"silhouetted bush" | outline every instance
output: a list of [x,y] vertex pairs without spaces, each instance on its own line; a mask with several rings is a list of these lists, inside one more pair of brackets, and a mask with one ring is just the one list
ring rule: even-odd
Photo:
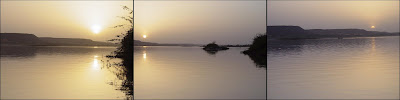
[[266,50],[267,44],[267,38],[266,40],[267,36],[266,33],[264,34],[258,34],[254,39],[253,37],[253,41],[251,45],[248,50],[243,51],[244,54],[249,55],[250,58],[255,62],[258,67],[266,67],[266,54],[267,48]]
[[266,45],[267,47],[266,41],[267,43],[266,36],[267,38],[266,34],[258,34],[254,39],[253,37],[253,41],[248,50],[247,50],[242,53],[249,54],[265,55],[266,55]]
[[[112,59],[117,58],[122,60],[122,62],[118,63],[113,62],[115,63],[111,64],[112,63],[108,62],[107,67],[109,68],[111,67],[118,71],[114,72],[117,76],[117,78],[123,81],[120,85],[121,85],[120,90],[124,92],[127,96],[127,99],[133,99],[133,44],[133,16],[127,16],[125,17],[119,17],[121,18],[129,22],[130,22],[129,28],[130,29],[125,32],[127,33],[121,33],[121,35],[117,35],[116,38],[109,40],[110,41],[115,41],[119,42],[120,46],[111,55],[107,55],[107,59],[108,58]],[[124,6],[123,9],[126,10],[130,11],[129,14],[133,14],[133,10],[129,9],[128,7]],[[119,28],[127,26],[128,25],[118,25],[113,28]]]

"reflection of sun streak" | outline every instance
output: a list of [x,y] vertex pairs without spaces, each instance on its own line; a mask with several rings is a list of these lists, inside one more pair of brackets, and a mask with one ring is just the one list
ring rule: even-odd
[[376,50],[375,39],[376,38],[372,38],[371,42],[372,48],[371,46],[372,51],[375,51]]
[[143,55],[144,60],[145,58],[146,60],[146,56],[147,56],[145,52]]
[[92,69],[96,70],[100,70],[100,68],[99,63],[97,57],[99,56],[94,56],[94,59],[92,65]]

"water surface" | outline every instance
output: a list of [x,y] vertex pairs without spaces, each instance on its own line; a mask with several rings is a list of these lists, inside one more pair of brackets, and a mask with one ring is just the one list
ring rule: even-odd
[[241,54],[240,52],[248,48],[231,48],[225,51],[221,51],[214,54],[206,52],[199,47],[134,47],[134,98],[137,99],[266,99],[266,72],[265,68],[260,68],[246,55]]
[[333,39],[308,40],[268,41],[267,54],[267,87],[268,99],[399,99],[399,37],[372,37],[370,38]]
[[102,69],[103,65],[102,60],[105,60],[104,56],[109,54],[116,49],[113,47],[38,47],[16,46],[9,46],[5,47],[1,46],[1,99],[117,99],[117,98],[121,99],[125,98],[125,94],[121,91],[115,89],[119,87],[109,84],[117,81],[115,74],[106,69]]

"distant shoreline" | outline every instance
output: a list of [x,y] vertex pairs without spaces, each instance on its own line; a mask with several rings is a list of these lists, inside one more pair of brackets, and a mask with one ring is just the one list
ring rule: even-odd
[[313,39],[330,38],[334,38],[341,39],[345,38],[364,37],[372,37],[391,36],[399,36],[400,32],[389,32],[371,31],[367,31],[363,29],[309,29],[305,30],[299,26],[267,26],[267,39],[291,40],[306,39]]
[[77,45],[79,46],[67,45],[14,45],[2,44],[4,45],[0,45],[0,47],[83,47],[98,48],[116,48],[119,46],[81,46]]
[[[203,48],[203,46],[177,46],[179,45],[171,46],[162,46],[158,45],[152,46],[140,46],[137,45],[133,47],[196,47]],[[234,46],[229,48],[237,48],[250,47],[248,46],[241,46],[243,47],[238,46]],[[229,47],[228,45],[227,47]]]
[[318,38],[292,38],[288,39],[282,38],[284,39],[280,38],[282,39],[272,38],[267,38],[267,40],[311,40],[326,39],[349,39],[364,38],[369,38],[384,37],[400,37],[399,35],[396,35],[392,36],[365,36],[351,37],[344,37],[340,38],[334,37]]
[[38,37],[33,34],[21,33],[0,33],[0,45],[5,46],[118,46],[118,45],[114,43],[106,42],[94,41],[89,39],[73,38],[63,38],[43,37]]

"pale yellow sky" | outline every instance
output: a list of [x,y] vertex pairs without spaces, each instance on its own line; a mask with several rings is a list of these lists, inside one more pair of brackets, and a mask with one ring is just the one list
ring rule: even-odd
[[[118,1],[1,1],[1,32],[14,33],[29,33],[34,34],[39,37],[51,37],[74,38],[85,38],[94,40],[99,41],[104,41],[112,38],[116,35],[124,31],[124,29],[118,28],[120,29],[110,28],[111,27],[120,24],[127,24],[127,22],[117,17],[118,16],[128,16],[129,12],[122,9],[122,6],[127,6],[132,9],[133,7],[133,0],[122,0]],[[97,30],[99,34],[94,34]]]

